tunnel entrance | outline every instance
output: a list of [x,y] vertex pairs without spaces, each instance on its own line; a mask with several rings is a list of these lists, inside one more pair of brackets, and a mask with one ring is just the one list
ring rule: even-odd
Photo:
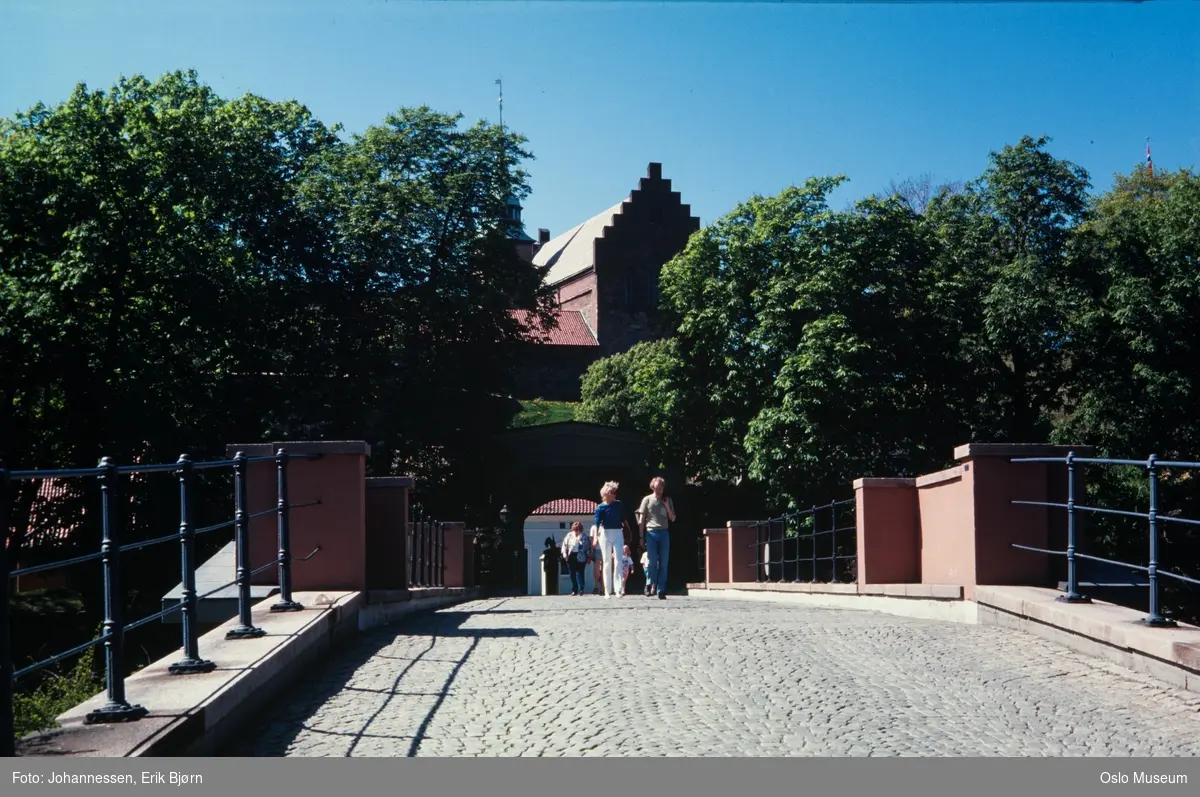
[[[541,555],[548,537],[558,546],[576,519],[589,529],[601,486],[609,480],[620,483],[619,497],[631,515],[648,489],[650,478],[659,473],[647,466],[648,445],[641,434],[611,427],[574,421],[511,429],[495,436],[489,468],[489,491],[504,525],[504,538],[514,564],[509,586],[521,594],[541,594]],[[638,551],[634,553],[635,571],[627,590],[635,595],[644,586]],[[570,594],[570,580],[564,568],[560,567],[560,582]],[[593,590],[593,571],[588,567],[587,590]],[[671,550],[671,564],[684,553]]]

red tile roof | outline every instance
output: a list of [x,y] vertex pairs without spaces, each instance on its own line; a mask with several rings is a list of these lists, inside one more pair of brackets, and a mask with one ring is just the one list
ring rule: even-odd
[[[81,521],[74,522],[62,516],[69,502],[82,500],[72,488],[71,479],[42,478],[38,486],[38,491],[30,510],[28,529],[20,547],[28,549],[66,545],[74,533],[81,526]],[[86,506],[80,506],[77,513],[80,518],[88,513]],[[138,481],[140,474],[131,474],[130,483]],[[129,494],[128,499],[133,503],[133,496]],[[75,484],[75,491],[83,485]],[[8,539],[6,547],[12,543]]]
[[559,499],[542,505],[533,511],[530,515],[593,515],[598,503],[585,499]]
[[[27,533],[22,542],[21,548],[31,549],[37,547],[61,545],[67,541],[77,526],[56,517],[58,512],[54,507],[55,503],[61,505],[73,499],[68,482],[61,479],[48,478],[40,480],[37,494],[30,510],[29,525]],[[12,542],[11,537],[6,543],[6,547],[10,547]],[[81,507],[79,511],[82,516],[87,510]]]
[[557,324],[556,328],[541,330],[529,312],[524,310],[513,310],[512,314],[522,325],[532,328],[529,337],[544,345],[577,346],[599,346],[598,341],[588,326],[580,311],[558,309],[554,314]]

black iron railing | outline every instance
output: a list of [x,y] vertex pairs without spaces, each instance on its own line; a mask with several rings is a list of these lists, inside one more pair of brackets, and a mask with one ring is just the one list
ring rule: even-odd
[[707,540],[703,533],[697,540],[697,560],[696,560],[698,576],[695,583],[705,583],[707,580],[706,568],[707,558]]
[[[105,456],[95,468],[52,470],[7,471],[0,462],[0,546],[0,755],[12,756],[14,751],[13,691],[16,680],[103,644],[105,653],[106,704],[86,716],[86,723],[112,723],[138,720],[147,715],[149,709],[126,700],[125,685],[124,637],[129,631],[179,612],[182,619],[183,657],[168,668],[171,675],[211,672],[217,663],[202,658],[199,643],[198,601],[236,585],[238,589],[239,624],[225,635],[231,639],[260,637],[266,632],[253,626],[251,614],[251,577],[270,568],[278,568],[280,600],[269,608],[273,613],[303,609],[292,597],[291,562],[311,559],[320,548],[297,560],[291,553],[289,511],[321,503],[289,504],[287,494],[289,460],[316,459],[322,455],[296,455],[281,449],[273,456],[247,457],[240,452],[231,460],[194,462],[185,454],[172,464],[120,466]],[[99,560],[102,569],[105,617],[100,637],[14,671],[8,609],[8,580]],[[81,479],[96,478],[100,489],[102,542],[99,551],[54,562],[9,570],[10,483],[38,479]],[[165,543],[180,544],[182,596],[178,604],[128,623],[124,617],[121,584],[121,554]],[[152,539],[123,545],[116,495],[120,475],[172,472],[178,478],[180,519],[178,531]],[[195,549],[196,537],[232,527],[237,553],[236,579],[197,596]],[[235,515],[232,520],[199,528],[193,526],[194,477],[197,472],[225,468],[233,471]],[[272,509],[249,514],[246,482],[248,465],[258,462],[275,462],[277,473],[277,503]],[[277,515],[278,556],[258,568],[250,570],[249,523],[254,517]]]
[[409,588],[444,587],[445,559],[444,524],[426,519],[409,523],[408,547],[409,557],[409,573],[408,584]]
[[750,566],[755,568],[757,583],[836,583],[855,580],[857,536],[855,516],[856,499],[845,499],[755,522],[749,525],[756,532],[754,561]]
[[[1161,522],[1200,526],[1200,520],[1164,515],[1159,504],[1160,471],[1164,468],[1186,471],[1200,469],[1200,462],[1161,461],[1154,454],[1145,460],[1133,460],[1077,457],[1072,451],[1064,457],[1018,458],[1011,460],[1017,463],[1036,463],[1065,464],[1067,471],[1067,503],[1027,501],[1012,501],[1013,504],[1065,509],[1067,517],[1067,550],[1051,550],[1014,544],[1013,548],[1052,555],[1066,557],[1068,579],[1065,593],[1058,600],[1070,603],[1090,603],[1091,599],[1080,593],[1076,561],[1080,559],[1146,573],[1149,597],[1147,617],[1142,621],[1147,626],[1161,628],[1175,627],[1177,622],[1163,616],[1159,608],[1159,577],[1164,576],[1191,585],[1200,585],[1199,580],[1161,569],[1159,558]],[[1148,565],[1143,565],[1106,559],[1078,552],[1077,521],[1079,512],[1084,512],[1136,518],[1148,521]],[[1146,513],[1081,505],[1078,500],[1077,487],[1082,467],[1087,465],[1140,468],[1146,470],[1149,487],[1149,507]]]

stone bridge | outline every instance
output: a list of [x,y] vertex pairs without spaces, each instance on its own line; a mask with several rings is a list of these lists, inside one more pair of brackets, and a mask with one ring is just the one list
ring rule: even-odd
[[410,618],[400,625],[363,634],[329,663],[304,675],[304,684],[241,736],[235,755],[272,756],[1194,756],[1200,754],[1200,695],[1014,629],[894,616],[870,610],[825,608],[715,596],[674,598],[665,602],[630,596],[616,600],[564,596],[480,600]]
[[[148,666],[59,717],[60,730],[24,742],[22,755],[489,756],[1193,756],[1200,754],[1200,629],[1128,605],[1129,589],[1145,595],[1145,582],[1106,584],[1096,574],[1062,585],[1059,551],[1066,546],[1068,484],[1080,488],[1049,460],[1020,464],[1022,458],[1066,454],[1050,447],[963,446],[952,469],[914,479],[860,479],[827,520],[813,508],[808,536],[829,535],[825,548],[782,535],[782,526],[738,520],[703,532],[704,578],[660,601],[640,596],[503,596],[479,586],[473,534],[461,523],[411,522],[407,478],[364,478],[365,443],[271,443],[308,457],[291,463],[282,455],[251,460],[238,533],[261,577],[226,597],[219,589],[234,573],[232,548],[192,574],[195,586],[165,596],[209,628],[199,639],[183,636],[207,666],[180,668],[178,652]],[[271,568],[288,561],[285,528],[297,552],[293,600],[277,604]],[[134,722],[94,725],[92,719],[121,697],[146,711]],[[817,557],[854,565],[818,578]],[[1074,588],[1116,596],[1121,600],[1078,602]],[[671,559],[693,555],[683,535]],[[571,427],[558,432],[587,437],[595,430]]]

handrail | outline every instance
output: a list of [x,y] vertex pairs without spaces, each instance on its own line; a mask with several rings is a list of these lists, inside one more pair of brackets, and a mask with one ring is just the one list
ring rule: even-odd
[[[1200,580],[1160,569],[1159,554],[1159,522],[1200,525],[1200,520],[1160,514],[1159,493],[1161,468],[1190,470],[1200,468],[1200,462],[1161,460],[1152,454],[1145,460],[1081,457],[1070,452],[1064,457],[1013,458],[1014,463],[1064,464],[1067,469],[1067,503],[1014,500],[1011,504],[1065,509],[1067,514],[1067,550],[1052,550],[1014,544],[1013,548],[1057,556],[1065,556],[1067,561],[1067,592],[1057,599],[1068,603],[1090,603],[1092,599],[1080,593],[1077,572],[1077,559],[1093,561],[1146,573],[1149,596],[1147,616],[1140,622],[1152,628],[1173,628],[1178,625],[1175,621],[1162,615],[1159,609],[1159,576],[1165,576],[1177,581],[1200,586]],[[1148,521],[1149,564],[1141,565],[1084,554],[1077,551],[1077,515],[1084,512],[1137,518]],[[1149,505],[1147,513],[1083,505],[1077,502],[1077,474],[1081,465],[1090,465],[1145,468],[1149,482]]]
[[430,520],[414,520],[409,523],[407,534],[408,567],[407,582],[409,588],[444,587],[446,566],[445,555],[445,532],[444,523]]
[[[838,566],[839,562],[856,561],[857,553],[839,554],[838,535],[857,530],[857,525],[838,525],[839,513],[849,508],[852,514],[856,509],[856,498],[833,500],[828,503],[786,513],[777,517],[752,522],[747,527],[755,530],[755,541],[747,546],[755,549],[754,561],[746,566],[755,567],[756,583],[783,583],[785,566],[790,564],[795,566],[795,576],[791,583],[805,583],[801,578],[801,563],[808,563],[809,583],[820,583],[820,563],[828,563],[829,583],[840,583]],[[810,518],[812,523],[811,530],[788,536],[787,523]],[[829,556],[817,556],[817,539],[830,537]],[[818,518],[827,510],[831,514],[828,528],[818,528]],[[810,540],[809,556],[800,557],[800,543],[804,540]],[[770,579],[771,568],[779,567],[779,580]],[[785,555],[785,549],[794,545],[795,555],[789,559]],[[777,543],[779,558],[773,559]],[[780,534],[775,536],[777,526]]]
[[[292,556],[289,528],[290,511],[321,504],[321,499],[294,505],[287,500],[288,461],[321,459],[323,454],[292,454],[281,448],[272,456],[247,457],[240,451],[231,459],[195,462],[185,453],[174,463],[120,466],[107,456],[95,468],[8,471],[0,461],[0,537],[8,537],[11,483],[39,479],[96,478],[100,484],[102,541],[100,551],[10,571],[7,544],[0,544],[0,755],[14,755],[12,699],[15,680],[102,644],[105,650],[106,703],[86,716],[86,723],[132,722],[146,716],[149,710],[126,700],[123,643],[127,632],[178,612],[182,616],[183,658],[169,667],[170,675],[210,672],[217,664],[199,657],[198,601],[237,585],[239,625],[225,635],[230,639],[261,637],[265,632],[251,623],[250,579],[269,568],[278,568],[280,601],[271,607],[271,611],[294,611],[304,608],[292,599],[291,563],[309,560],[321,550],[319,546],[304,558]],[[100,560],[103,572],[105,617],[99,637],[14,671],[9,629],[7,580]],[[127,544],[121,543],[115,496],[119,476],[140,473],[175,473],[179,483],[180,524],[176,533]],[[130,623],[123,619],[120,580],[121,554],[171,542],[180,543],[182,597],[177,604]],[[233,527],[238,563],[236,579],[199,596],[196,590],[195,537]],[[193,483],[196,471],[233,469],[235,518],[198,529],[192,525]],[[247,512],[248,495],[246,487],[247,465],[262,462],[276,463],[277,501],[273,508],[252,513]],[[249,570],[249,520],[275,514],[278,526],[278,552],[269,562]]]

